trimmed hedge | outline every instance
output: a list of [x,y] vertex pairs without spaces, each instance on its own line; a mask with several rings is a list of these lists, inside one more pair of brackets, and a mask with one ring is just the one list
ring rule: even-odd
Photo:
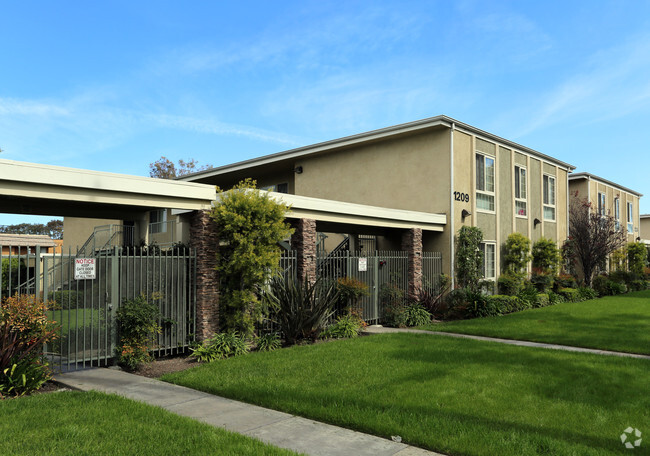
[[582,298],[579,291],[577,289],[573,288],[560,288],[557,293],[564,298],[566,302],[578,302],[582,301]]

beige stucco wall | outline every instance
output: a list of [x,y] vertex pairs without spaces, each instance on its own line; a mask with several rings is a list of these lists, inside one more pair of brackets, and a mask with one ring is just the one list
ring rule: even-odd
[[121,224],[122,220],[90,218],[68,217],[64,217],[63,251],[67,253],[68,249],[74,250],[78,247],[82,246],[92,234],[95,227],[104,225],[117,224]]
[[650,241],[650,217],[643,217],[640,221],[640,237],[644,240]]

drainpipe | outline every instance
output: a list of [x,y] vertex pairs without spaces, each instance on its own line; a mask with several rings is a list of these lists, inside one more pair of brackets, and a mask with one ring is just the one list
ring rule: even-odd
[[449,223],[450,235],[450,264],[451,268],[450,272],[451,280],[451,289],[453,290],[455,286],[455,253],[454,232],[455,234],[454,225],[455,221],[454,214],[454,202],[453,198],[454,184],[454,155],[453,151],[454,147],[454,138],[453,136],[455,128],[455,123],[452,121],[450,132],[450,187],[449,191],[450,201],[450,219]]

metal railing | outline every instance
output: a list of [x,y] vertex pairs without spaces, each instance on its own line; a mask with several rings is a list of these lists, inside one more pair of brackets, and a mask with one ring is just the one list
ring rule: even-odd
[[110,224],[95,227],[91,235],[77,252],[78,257],[89,257],[94,256],[99,252],[109,250],[115,247],[125,247],[133,245],[134,237],[134,226],[130,226],[121,224]]

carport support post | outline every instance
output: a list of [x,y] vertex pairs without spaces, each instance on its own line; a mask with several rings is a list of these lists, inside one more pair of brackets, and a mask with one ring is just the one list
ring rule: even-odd
[[291,246],[292,250],[296,251],[297,259],[297,279],[301,282],[307,280],[311,283],[316,282],[316,240],[317,236],[316,227],[316,221],[311,219],[297,219],[290,222],[295,231],[291,237]]
[[196,250],[196,327],[195,332],[197,341],[203,341],[213,336],[219,330],[219,294],[218,287],[219,279],[217,270],[218,234],[217,226],[210,216],[210,211],[200,210],[192,213],[190,220],[190,246]]
[[408,290],[408,296],[412,298],[418,295],[422,288],[422,229],[418,228],[412,228],[405,231],[402,236],[402,250],[407,252],[408,258],[408,270],[407,274]]

